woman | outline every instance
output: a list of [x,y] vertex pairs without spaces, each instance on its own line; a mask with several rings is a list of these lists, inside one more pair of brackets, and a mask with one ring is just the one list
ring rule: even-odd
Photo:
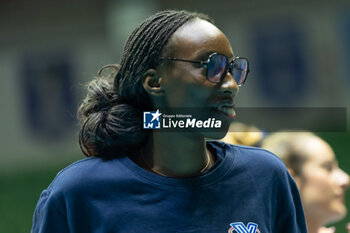
[[[142,130],[142,112],[160,109],[173,114],[179,108],[198,108],[200,117],[215,118],[228,123],[234,118],[234,99],[240,86],[244,83],[248,69],[247,59],[235,58],[230,44],[225,35],[204,15],[183,11],[164,11],[153,15],[136,28],[128,39],[118,71],[108,78],[100,78],[90,83],[87,97],[78,111],[82,125],[80,132],[80,144],[83,151],[89,158],[77,162],[60,172],[48,188],[42,194],[35,210],[32,232],[70,233],[105,232],[148,232],[152,233],[171,232],[202,233],[225,232],[294,232],[306,232],[304,217],[296,186],[281,162],[265,150],[233,146],[217,142],[206,142],[205,137],[223,137],[226,132],[214,132],[195,128],[170,132],[162,130]],[[158,118],[161,111],[153,112],[154,120]]]
[[279,156],[283,161],[294,178],[299,188],[304,208],[308,231],[310,233],[321,233],[334,232],[335,228],[325,228],[324,225],[340,220],[346,215],[346,209],[344,202],[345,191],[349,185],[349,175],[339,168],[334,152],[330,146],[323,140],[317,136],[311,133],[305,132],[291,133],[293,132],[273,133],[263,140],[262,146]]

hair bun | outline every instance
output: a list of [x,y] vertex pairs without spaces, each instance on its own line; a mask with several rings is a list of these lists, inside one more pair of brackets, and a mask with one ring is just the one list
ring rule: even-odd
[[[113,106],[117,104],[118,102],[121,103],[121,99],[119,95],[115,91],[113,87],[113,78],[119,70],[119,65],[107,65],[103,67],[98,71],[98,77],[89,83],[87,87],[88,92],[79,109],[78,110],[78,118],[84,117],[88,117],[90,114],[98,112],[107,111]],[[109,69],[109,75],[103,76],[102,75]],[[112,70],[109,68],[113,68]]]
[[119,98],[118,94],[114,92],[113,87],[106,79],[96,79],[89,83],[88,88],[88,93],[86,97],[80,107],[79,110],[80,115],[83,116],[87,117],[92,113],[94,113],[104,111],[108,111],[113,105],[117,104]]
[[[149,134],[142,129],[142,111],[130,104],[123,101],[119,94],[115,90],[113,84],[113,80],[117,73],[117,66],[111,66],[109,65],[102,68],[98,73],[98,77],[89,83],[87,89],[88,93],[78,110],[78,116],[81,126],[79,137],[79,143],[83,153],[87,156],[99,156],[105,158],[109,158],[121,156],[137,148],[146,138]],[[105,77],[104,73],[106,68],[113,68],[112,73]]]

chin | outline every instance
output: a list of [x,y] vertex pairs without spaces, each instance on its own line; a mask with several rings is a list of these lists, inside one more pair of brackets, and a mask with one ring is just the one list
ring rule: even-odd
[[347,212],[347,210],[344,204],[341,203],[337,203],[333,205],[330,211],[331,214],[330,215],[327,221],[327,224],[332,223],[338,221],[342,219],[346,216]]
[[227,133],[227,131],[225,132],[206,132],[204,136],[206,138],[215,140],[219,140],[225,137]]

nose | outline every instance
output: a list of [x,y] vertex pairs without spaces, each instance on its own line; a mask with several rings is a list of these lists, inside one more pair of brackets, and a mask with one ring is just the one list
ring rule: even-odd
[[350,179],[348,174],[341,169],[339,168],[337,171],[338,175],[337,177],[337,181],[338,185],[342,187],[344,190],[348,188],[349,188],[350,183]]
[[226,72],[225,76],[220,84],[219,88],[221,92],[231,92],[232,95],[234,95],[239,91],[239,87],[235,80],[230,72]]

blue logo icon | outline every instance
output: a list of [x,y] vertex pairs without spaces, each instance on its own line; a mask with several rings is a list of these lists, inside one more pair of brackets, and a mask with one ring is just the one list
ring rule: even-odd
[[161,114],[158,109],[157,111],[149,112],[144,112],[143,115],[143,128],[146,129],[160,129],[161,127]]
[[236,231],[238,233],[260,233],[260,229],[259,231],[257,223],[249,222],[246,227],[242,222],[235,222],[230,224],[231,228],[228,231],[228,233],[233,233],[233,231]]

